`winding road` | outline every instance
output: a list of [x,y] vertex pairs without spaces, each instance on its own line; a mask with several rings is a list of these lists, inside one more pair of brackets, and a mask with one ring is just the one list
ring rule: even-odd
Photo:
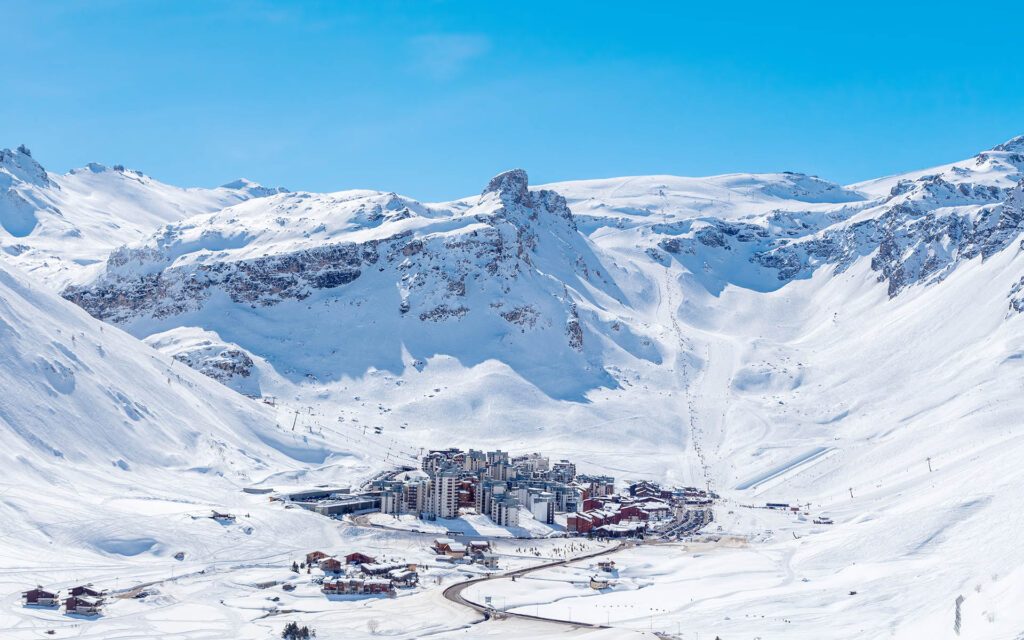
[[[617,552],[627,547],[626,543],[620,543],[613,547],[563,560],[554,561],[527,568],[470,580],[454,584],[444,590],[443,595],[448,601],[473,609],[484,616],[482,621],[490,620],[494,612],[493,608],[487,607],[465,599],[462,594],[465,589],[473,585],[491,580],[523,577],[530,573],[546,569]],[[543,622],[579,628],[610,628],[605,625],[601,625],[582,622],[575,622],[520,613],[502,612],[502,616]]]

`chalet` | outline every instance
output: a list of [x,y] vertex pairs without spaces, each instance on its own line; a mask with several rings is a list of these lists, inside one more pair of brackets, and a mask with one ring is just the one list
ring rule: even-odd
[[315,566],[319,561],[328,557],[328,555],[321,551],[314,551],[306,554],[306,564],[311,566]]
[[23,603],[26,606],[53,607],[59,605],[59,592],[50,592],[45,590],[41,587],[37,586],[37,588],[22,593]]
[[391,580],[381,579],[343,578],[336,580],[325,580],[321,588],[322,593],[329,595],[351,595],[388,594],[393,593],[394,586]]
[[218,522],[223,523],[229,523],[235,521],[235,515],[228,513],[222,513],[215,510],[212,513],[211,518]]
[[598,569],[604,572],[610,573],[615,571],[615,562],[612,560],[602,560],[598,562]]
[[361,566],[361,571],[367,575],[374,576],[383,576],[394,570],[408,569],[407,564],[403,562],[399,562],[397,563],[369,563]]
[[476,553],[474,552],[479,552],[490,551],[491,547],[490,542],[483,540],[471,540],[468,545],[470,551]]
[[433,550],[439,555],[444,555],[448,550],[450,545],[455,543],[455,540],[451,538],[436,538],[433,542]]
[[359,552],[353,552],[345,556],[345,560],[346,564],[355,565],[371,564],[376,562],[376,558]]
[[467,547],[465,544],[456,542],[450,538],[438,538],[434,540],[434,551],[439,555],[443,555],[451,558],[460,559],[466,556],[467,552]]
[[100,598],[82,596],[71,596],[64,601],[66,614],[72,614],[90,616],[100,615],[103,602]]
[[414,587],[418,582],[418,572],[404,568],[401,569],[394,569],[388,572],[388,577],[396,587]]
[[610,582],[606,579],[595,575],[591,577],[589,582],[590,588],[595,590],[599,590],[607,588],[610,586]]
[[342,562],[336,558],[330,557],[319,561],[319,568],[326,573],[340,573],[344,566]]
[[477,560],[487,569],[498,569],[498,557],[496,554],[489,552],[482,552],[477,556]]
[[69,596],[83,596],[95,598],[104,596],[107,592],[93,589],[91,584],[89,585],[83,585],[72,588],[69,592]]
[[465,557],[467,553],[467,548],[465,544],[459,543],[454,543],[449,545],[445,555],[458,559]]

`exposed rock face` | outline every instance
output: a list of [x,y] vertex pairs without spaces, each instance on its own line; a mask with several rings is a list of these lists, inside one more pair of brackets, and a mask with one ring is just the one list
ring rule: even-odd
[[[578,229],[564,198],[549,190],[529,191],[526,173],[517,169],[494,177],[476,201],[460,201],[461,209],[437,211],[393,194],[366,192],[336,198],[286,193],[166,227],[143,245],[120,247],[109,256],[103,273],[89,284],[67,287],[62,294],[98,318],[131,328],[145,325],[144,333],[169,330],[175,326],[199,326],[229,336],[233,327],[211,322],[210,309],[228,304],[233,309],[273,310],[287,303],[291,313],[334,318],[338,323],[381,324],[402,332],[407,325],[418,341],[424,332],[406,323],[424,323],[450,351],[458,335],[471,331],[484,340],[508,334],[504,347],[535,359],[533,341],[550,342],[551,356],[563,349],[568,359],[584,354],[589,322],[582,318],[577,304],[596,290],[614,298],[618,292]],[[330,341],[329,351],[345,350],[342,333],[324,338],[299,317],[293,320],[303,341]],[[187,360],[205,373],[222,369],[223,357],[215,360]],[[259,354],[253,346],[239,341],[242,347]],[[401,339],[389,334],[380,340]]]
[[184,363],[208,376],[221,382],[227,384],[235,377],[247,378],[252,374],[254,362],[244,351],[237,349],[211,347],[207,349],[196,350],[186,353],[179,353],[173,356],[177,360]]
[[[117,323],[142,315],[163,318],[199,309],[215,290],[223,292],[235,303],[269,307],[288,299],[303,300],[314,290],[335,288],[351,282],[360,276],[362,267],[377,263],[377,241],[362,245],[336,244],[293,253],[233,262],[217,262],[151,271],[152,265],[171,262],[171,248],[177,237],[169,228],[156,248],[118,249],[108,259],[108,274],[118,274],[92,286],[68,287],[63,295],[99,318]],[[142,269],[141,275],[136,275],[135,269]]]
[[[0,149],[0,229],[16,238],[26,237],[34,231],[38,223],[37,209],[45,208],[60,217],[60,212],[56,207],[44,205],[33,198],[31,190],[23,187],[49,188],[54,186],[49,179],[44,168],[32,158],[30,151],[23,145],[16,150]],[[19,254],[25,250],[19,249]]]
[[[104,271],[87,283],[66,288],[63,294],[95,315],[143,336],[183,326],[207,329],[288,375],[326,377],[338,373],[309,354],[326,353],[349,365],[348,375],[388,366],[398,371],[395,354],[406,354],[419,363],[441,353],[471,364],[491,357],[532,372],[538,361],[565,364],[571,375],[598,377],[605,372],[602,350],[612,347],[652,362],[660,358],[648,335],[656,329],[639,322],[617,283],[651,278],[650,264],[635,268],[648,258],[672,277],[677,269],[715,296],[729,285],[764,291],[775,290],[827,266],[839,274],[859,262],[869,266],[892,298],[914,285],[940,281],[969,259],[985,260],[1014,243],[1021,233],[1023,148],[1015,139],[957,165],[844,187],[804,174],[733,175],[701,180],[658,176],[566,183],[575,215],[563,195],[547,189],[530,190],[526,173],[518,168],[493,177],[478,196],[431,206],[391,193],[357,191],[322,194],[259,191],[264,197],[168,225],[144,242],[121,247],[109,255]],[[1024,311],[1024,278],[1009,294],[1009,308]],[[285,339],[268,327],[288,325]],[[250,186],[242,180],[226,187],[246,191]],[[260,340],[277,340],[270,355]],[[605,265],[614,265],[615,281],[607,275]]]
[[808,238],[782,242],[777,246],[757,253],[753,258],[760,264],[778,270],[778,278],[786,280],[808,274],[821,264],[835,264],[839,271],[845,270],[858,258],[873,254],[870,267],[878,272],[878,281],[887,283],[890,298],[914,283],[939,280],[947,276],[960,262],[980,256],[985,259],[1004,248],[1022,231],[1020,206],[1013,201],[1002,204],[1002,200],[1012,197],[1005,190],[995,187],[964,184],[953,185],[938,177],[929,177],[908,188],[902,183],[892,191],[894,203],[876,217],[831,228]]
[[177,187],[160,182],[135,169],[91,163],[61,175],[49,173],[34,159],[28,149],[22,146],[15,150],[0,149],[0,251],[15,264],[46,279],[55,289],[90,278],[85,272],[107,259],[111,252],[121,245],[143,241],[164,225],[197,215],[207,214],[244,201],[285,192],[279,188],[267,188],[243,179],[215,189]]
[[145,341],[148,345],[199,372],[241,393],[249,395],[260,395],[260,374],[252,355],[237,345],[223,341],[214,333],[191,327],[181,327],[167,332],[147,337]]
[[[727,272],[751,268],[742,262],[773,271],[780,286],[796,278],[807,278],[823,265],[833,265],[837,272],[843,272],[860,259],[867,259],[892,298],[912,284],[934,282],[944,278],[964,261],[979,257],[986,259],[1011,244],[1022,232],[1020,184],[1013,188],[973,180],[974,170],[955,167],[943,173],[898,181],[884,197],[817,211],[775,211],[747,222],[702,218],[653,225],[658,249],[693,266],[701,260],[715,259]],[[1022,159],[1016,152],[994,151],[979,154],[983,175],[994,167],[1019,181]],[[1000,148],[1015,148],[1013,140]]]
[[22,144],[16,150],[0,149],[0,188],[10,188],[15,180],[38,186],[49,186],[51,183],[44,168],[33,158],[29,149]]
[[[452,301],[466,296],[466,277],[481,278],[470,266],[477,265],[499,281],[514,280],[533,265],[542,236],[576,234],[574,220],[563,198],[550,191],[529,192],[525,172],[516,169],[493,178],[481,198],[496,197],[498,206],[484,206],[473,217],[486,226],[455,234],[415,235],[409,231],[362,242],[337,242],[299,251],[289,251],[256,258],[178,262],[189,243],[213,250],[235,242],[214,230],[204,231],[197,240],[187,237],[195,228],[170,225],[143,247],[123,247],[110,254],[105,275],[90,285],[65,289],[64,296],[103,319],[122,324],[141,314],[161,318],[199,309],[214,292],[223,292],[235,303],[269,307],[285,300],[305,300],[316,290],[333,289],[352,283],[368,268],[397,269],[404,313],[413,308],[417,292],[426,291],[444,300],[416,314],[423,320],[440,321],[464,317],[470,309]],[[395,209],[393,199],[382,208]],[[515,323],[519,315],[507,316]]]

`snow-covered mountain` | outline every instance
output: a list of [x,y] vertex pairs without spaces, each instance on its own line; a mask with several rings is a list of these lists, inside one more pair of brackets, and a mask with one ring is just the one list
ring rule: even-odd
[[297,435],[278,426],[273,408],[253,402],[143,344],[113,326],[104,325],[9,266],[0,262],[0,461],[0,510],[4,552],[0,561],[0,583],[16,591],[24,564],[51,552],[75,566],[132,559],[147,566],[169,561],[178,551],[210,561],[208,542],[220,544],[233,537],[240,548],[271,533],[272,520],[262,532],[258,523],[228,531],[210,521],[196,521],[186,515],[205,517],[211,508],[227,510],[239,505],[241,488],[276,474],[304,473],[309,467],[349,456],[319,439]]
[[62,287],[80,274],[88,272],[88,267],[102,262],[110,251],[126,243],[141,241],[162,225],[201,213],[211,212],[242,201],[284,192],[281,188],[267,188],[243,179],[213,189],[181,188],[162,183],[140,172],[117,165],[110,168],[95,162],[61,175],[47,172],[33,157],[25,146],[0,150],[0,252],[27,271],[36,272],[54,287]]
[[[1015,604],[1024,590],[1024,556],[1016,550],[1024,436],[1019,428],[1024,264],[1020,246],[1024,208],[1024,139],[1018,138],[960,162],[847,186],[796,173],[691,178],[647,176],[568,182],[532,187],[519,169],[496,176],[479,194],[447,203],[426,203],[385,192],[275,193],[141,224],[100,262],[89,266],[64,257],[59,239],[49,246],[62,269],[47,269],[32,251],[4,251],[93,315],[149,343],[161,368],[191,367],[246,395],[272,395],[321,431],[303,446],[335,452],[353,444],[329,425],[378,425],[394,445],[412,448],[453,445],[537,450],[572,456],[586,470],[684,483],[708,483],[725,498],[715,526],[744,537],[748,545],[686,564],[701,580],[698,593],[676,613],[704,635],[781,637],[801,628],[828,637],[939,637],[950,630],[953,600],[964,594],[967,637],[1008,637],[1024,623]],[[741,506],[775,499],[808,504],[835,517],[833,528],[771,520]],[[25,154],[7,153],[12,185],[37,179]],[[271,439],[260,460],[294,455]],[[390,459],[366,449],[358,464],[386,466]],[[258,404],[217,387],[216,402]],[[12,370],[45,371],[24,358]],[[245,422],[243,447],[261,422]],[[12,227],[21,219],[2,208]]]
[[[99,323],[16,271],[0,264],[0,363],[5,392],[0,400],[0,425],[4,430],[2,459],[7,470],[19,467],[44,477],[61,469],[85,466],[118,470],[168,468],[247,478],[267,471],[272,463],[284,459],[273,451],[291,455],[303,448],[275,442],[275,427],[272,412],[227,390],[140,343],[118,329]],[[301,460],[322,460],[326,453],[311,451],[297,456]]]
[[[206,588],[217,588],[223,572],[247,589],[246,568],[278,566],[286,574],[288,562],[312,547],[342,545],[341,535],[333,521],[300,509],[292,510],[242,490],[255,483],[350,482],[375,472],[367,454],[379,453],[372,447],[343,443],[288,429],[273,407],[254,402],[142,343],[117,328],[98,321],[0,259],[0,583],[0,636],[5,638],[48,637],[164,637],[198,631],[207,637],[240,637],[240,633],[279,635],[281,623],[269,621],[242,632],[237,617],[196,609],[208,596],[195,593],[197,579],[211,578]],[[36,584],[63,591],[86,582],[111,593],[107,603],[115,610],[93,620],[22,606],[20,593]],[[210,510],[234,514],[235,520],[214,521]]]
[[659,356],[649,343],[622,320],[626,298],[595,254],[562,197],[549,190],[529,191],[525,172],[517,169],[493,178],[480,196],[441,205],[425,205],[393,194],[359,191],[322,195],[291,193],[233,206],[218,212],[168,225],[146,243],[115,250],[99,279],[64,291],[66,296],[96,315],[144,336],[182,326],[198,326],[272,362],[277,371],[296,382],[306,379],[329,381],[360,375],[370,368],[398,371],[442,353],[471,366],[495,356],[552,397],[579,396],[581,388],[615,384],[602,365],[602,352],[610,345],[651,361]]
[[[666,362],[671,353],[658,345],[658,323],[642,310],[658,282],[645,276],[647,269],[678,269],[716,296],[729,285],[768,293],[826,267],[838,275],[866,258],[892,297],[910,285],[938,281],[973,257],[987,258],[1011,244],[1020,221],[1021,203],[1012,193],[1021,178],[1020,138],[961,163],[846,187],[802,174],[735,175],[698,179],[658,176],[561,183],[531,191],[521,169],[499,175],[477,196],[446,203],[426,204],[391,193],[351,191],[330,194],[284,193],[168,224],[147,240],[115,249],[103,266],[63,293],[96,317],[121,325],[140,338],[195,326],[243,362],[258,357],[291,383],[329,383],[377,369],[398,374],[437,355],[453,357],[468,368],[495,359],[551,398],[580,400],[596,388],[622,388],[619,360],[640,367]],[[192,349],[188,361],[211,372],[206,356]],[[204,351],[216,360],[224,350]],[[225,367],[213,364],[222,380]]]

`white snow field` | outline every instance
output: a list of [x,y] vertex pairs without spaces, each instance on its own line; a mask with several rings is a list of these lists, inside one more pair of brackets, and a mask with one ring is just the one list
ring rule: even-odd
[[249,199],[283,192],[281,188],[269,188],[241,179],[213,189],[192,188],[186,189],[164,184],[136,170],[92,163],[63,175],[48,173],[23,146],[17,150],[3,150],[0,159],[0,238],[5,258],[43,276],[54,286],[67,284],[78,274],[103,261],[111,250],[125,243],[141,240],[162,225],[191,215],[210,212]]
[[[122,219],[136,220],[135,232],[104,245],[50,238],[40,210],[0,203],[3,269],[0,291],[0,416],[5,456],[0,485],[0,627],[19,639],[54,629],[59,637],[269,638],[293,618],[324,637],[458,637],[637,636],[749,638],[1024,638],[1024,515],[1024,435],[1021,223],[1024,140],[1016,139],[961,162],[845,187],[802,174],[616,178],[527,187],[525,172],[502,174],[478,196],[433,205],[382,192],[270,193],[243,202],[206,200],[191,210],[86,208],[78,199],[120,202],[105,183],[62,191],[62,218],[83,229]],[[418,533],[340,523],[241,492],[242,487],[357,483],[383,469],[413,461],[420,448],[448,446],[534,451],[573,458],[584,471],[711,487],[723,497],[703,541],[634,547],[614,554],[619,571],[608,591],[589,588],[594,560],[472,586],[463,595],[473,601],[490,595],[515,612],[613,627],[603,631],[512,619],[473,624],[480,616],[441,597],[458,570],[426,571],[424,585],[393,600],[328,601],[306,581],[289,593],[254,583],[291,578],[289,563],[307,550],[367,550],[428,561],[429,525]],[[37,583],[57,586],[116,579],[121,587],[161,580],[151,598],[118,600],[101,619],[87,621],[21,607],[17,593]],[[212,507],[249,515],[226,527],[202,518]],[[806,505],[799,515],[754,508],[770,500]],[[558,539],[528,541],[553,557]],[[276,397],[276,409],[235,392]],[[960,636],[953,631],[957,600],[962,595]],[[16,152],[5,152],[7,166],[28,161]],[[7,169],[18,194],[27,179]],[[826,513],[835,525],[812,523]]]

